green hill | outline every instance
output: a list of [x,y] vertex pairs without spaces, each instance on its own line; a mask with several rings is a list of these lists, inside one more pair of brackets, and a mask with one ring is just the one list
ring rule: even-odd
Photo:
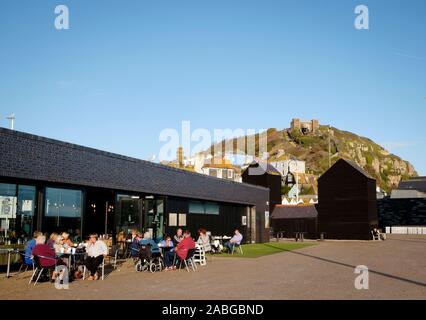
[[[395,155],[391,154],[382,147],[371,140],[346,131],[341,130],[331,127],[330,131],[331,161],[332,164],[340,158],[351,160],[356,163],[377,180],[378,186],[387,191],[398,185],[400,180],[410,177],[418,176],[413,166],[408,162]],[[300,131],[288,129],[281,130],[271,129],[267,130],[269,160],[273,161],[285,159],[286,157],[293,156],[306,162],[306,170],[317,175],[324,173],[329,168],[329,160],[328,153],[329,145],[328,141],[329,135],[328,126],[320,126],[319,132],[316,134],[303,135]],[[244,150],[238,150],[236,145],[243,145],[240,140],[248,137],[240,137],[234,140],[234,152],[240,153]],[[256,151],[259,147],[256,143]]]

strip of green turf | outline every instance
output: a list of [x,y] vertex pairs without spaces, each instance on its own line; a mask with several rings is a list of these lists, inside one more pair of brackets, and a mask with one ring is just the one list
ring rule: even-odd
[[224,253],[217,256],[224,257],[234,257],[255,258],[260,257],[266,255],[275,254],[281,252],[290,251],[299,249],[314,245],[315,244],[309,243],[286,243],[270,242],[268,243],[250,244],[246,244],[242,245],[243,250],[244,254],[242,256],[239,251],[240,250],[236,250],[233,255]]

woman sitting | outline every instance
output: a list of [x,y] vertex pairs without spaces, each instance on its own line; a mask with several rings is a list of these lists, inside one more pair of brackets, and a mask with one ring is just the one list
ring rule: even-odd
[[159,245],[162,248],[164,248],[164,260],[166,268],[165,270],[171,270],[173,269],[174,251],[174,245],[172,240],[170,236],[166,235],[165,240],[161,241]]
[[198,230],[199,236],[197,243],[201,245],[203,248],[205,252],[209,252],[212,250],[210,242],[210,238],[207,234],[207,231],[204,229],[202,228]]

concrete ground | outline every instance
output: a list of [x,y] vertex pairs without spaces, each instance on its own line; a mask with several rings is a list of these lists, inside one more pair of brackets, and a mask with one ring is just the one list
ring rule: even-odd
[[[162,299],[321,299],[426,299],[426,236],[408,235],[393,235],[386,241],[375,242],[351,241],[335,241],[315,242],[316,245],[290,252],[285,252],[254,259],[242,258],[225,258],[215,255],[207,266],[199,267],[197,272],[188,273],[183,270],[155,273],[136,273],[130,263],[125,263],[107,276],[104,281],[84,281],[80,280],[70,283],[69,290],[57,290],[52,283],[41,283],[36,286],[28,285],[29,273],[19,275],[6,279],[2,273],[0,280],[0,299]],[[357,290],[354,285],[355,278],[359,275],[353,272],[357,265],[366,265],[369,269],[369,290]]]

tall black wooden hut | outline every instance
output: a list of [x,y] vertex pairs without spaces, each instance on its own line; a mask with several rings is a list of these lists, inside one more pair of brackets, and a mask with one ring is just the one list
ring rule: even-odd
[[242,176],[242,182],[265,187],[270,189],[269,198],[269,211],[272,215],[273,210],[276,205],[281,204],[281,174],[275,167],[268,163],[264,162],[260,162],[260,167],[258,162],[253,162],[243,171]]
[[368,240],[372,238],[371,233],[372,228],[377,227],[378,223],[376,192],[376,180],[371,177],[362,169],[354,163],[348,160],[340,159],[327,171],[319,178],[318,183],[318,232],[325,232],[325,237],[331,239],[353,239]]

